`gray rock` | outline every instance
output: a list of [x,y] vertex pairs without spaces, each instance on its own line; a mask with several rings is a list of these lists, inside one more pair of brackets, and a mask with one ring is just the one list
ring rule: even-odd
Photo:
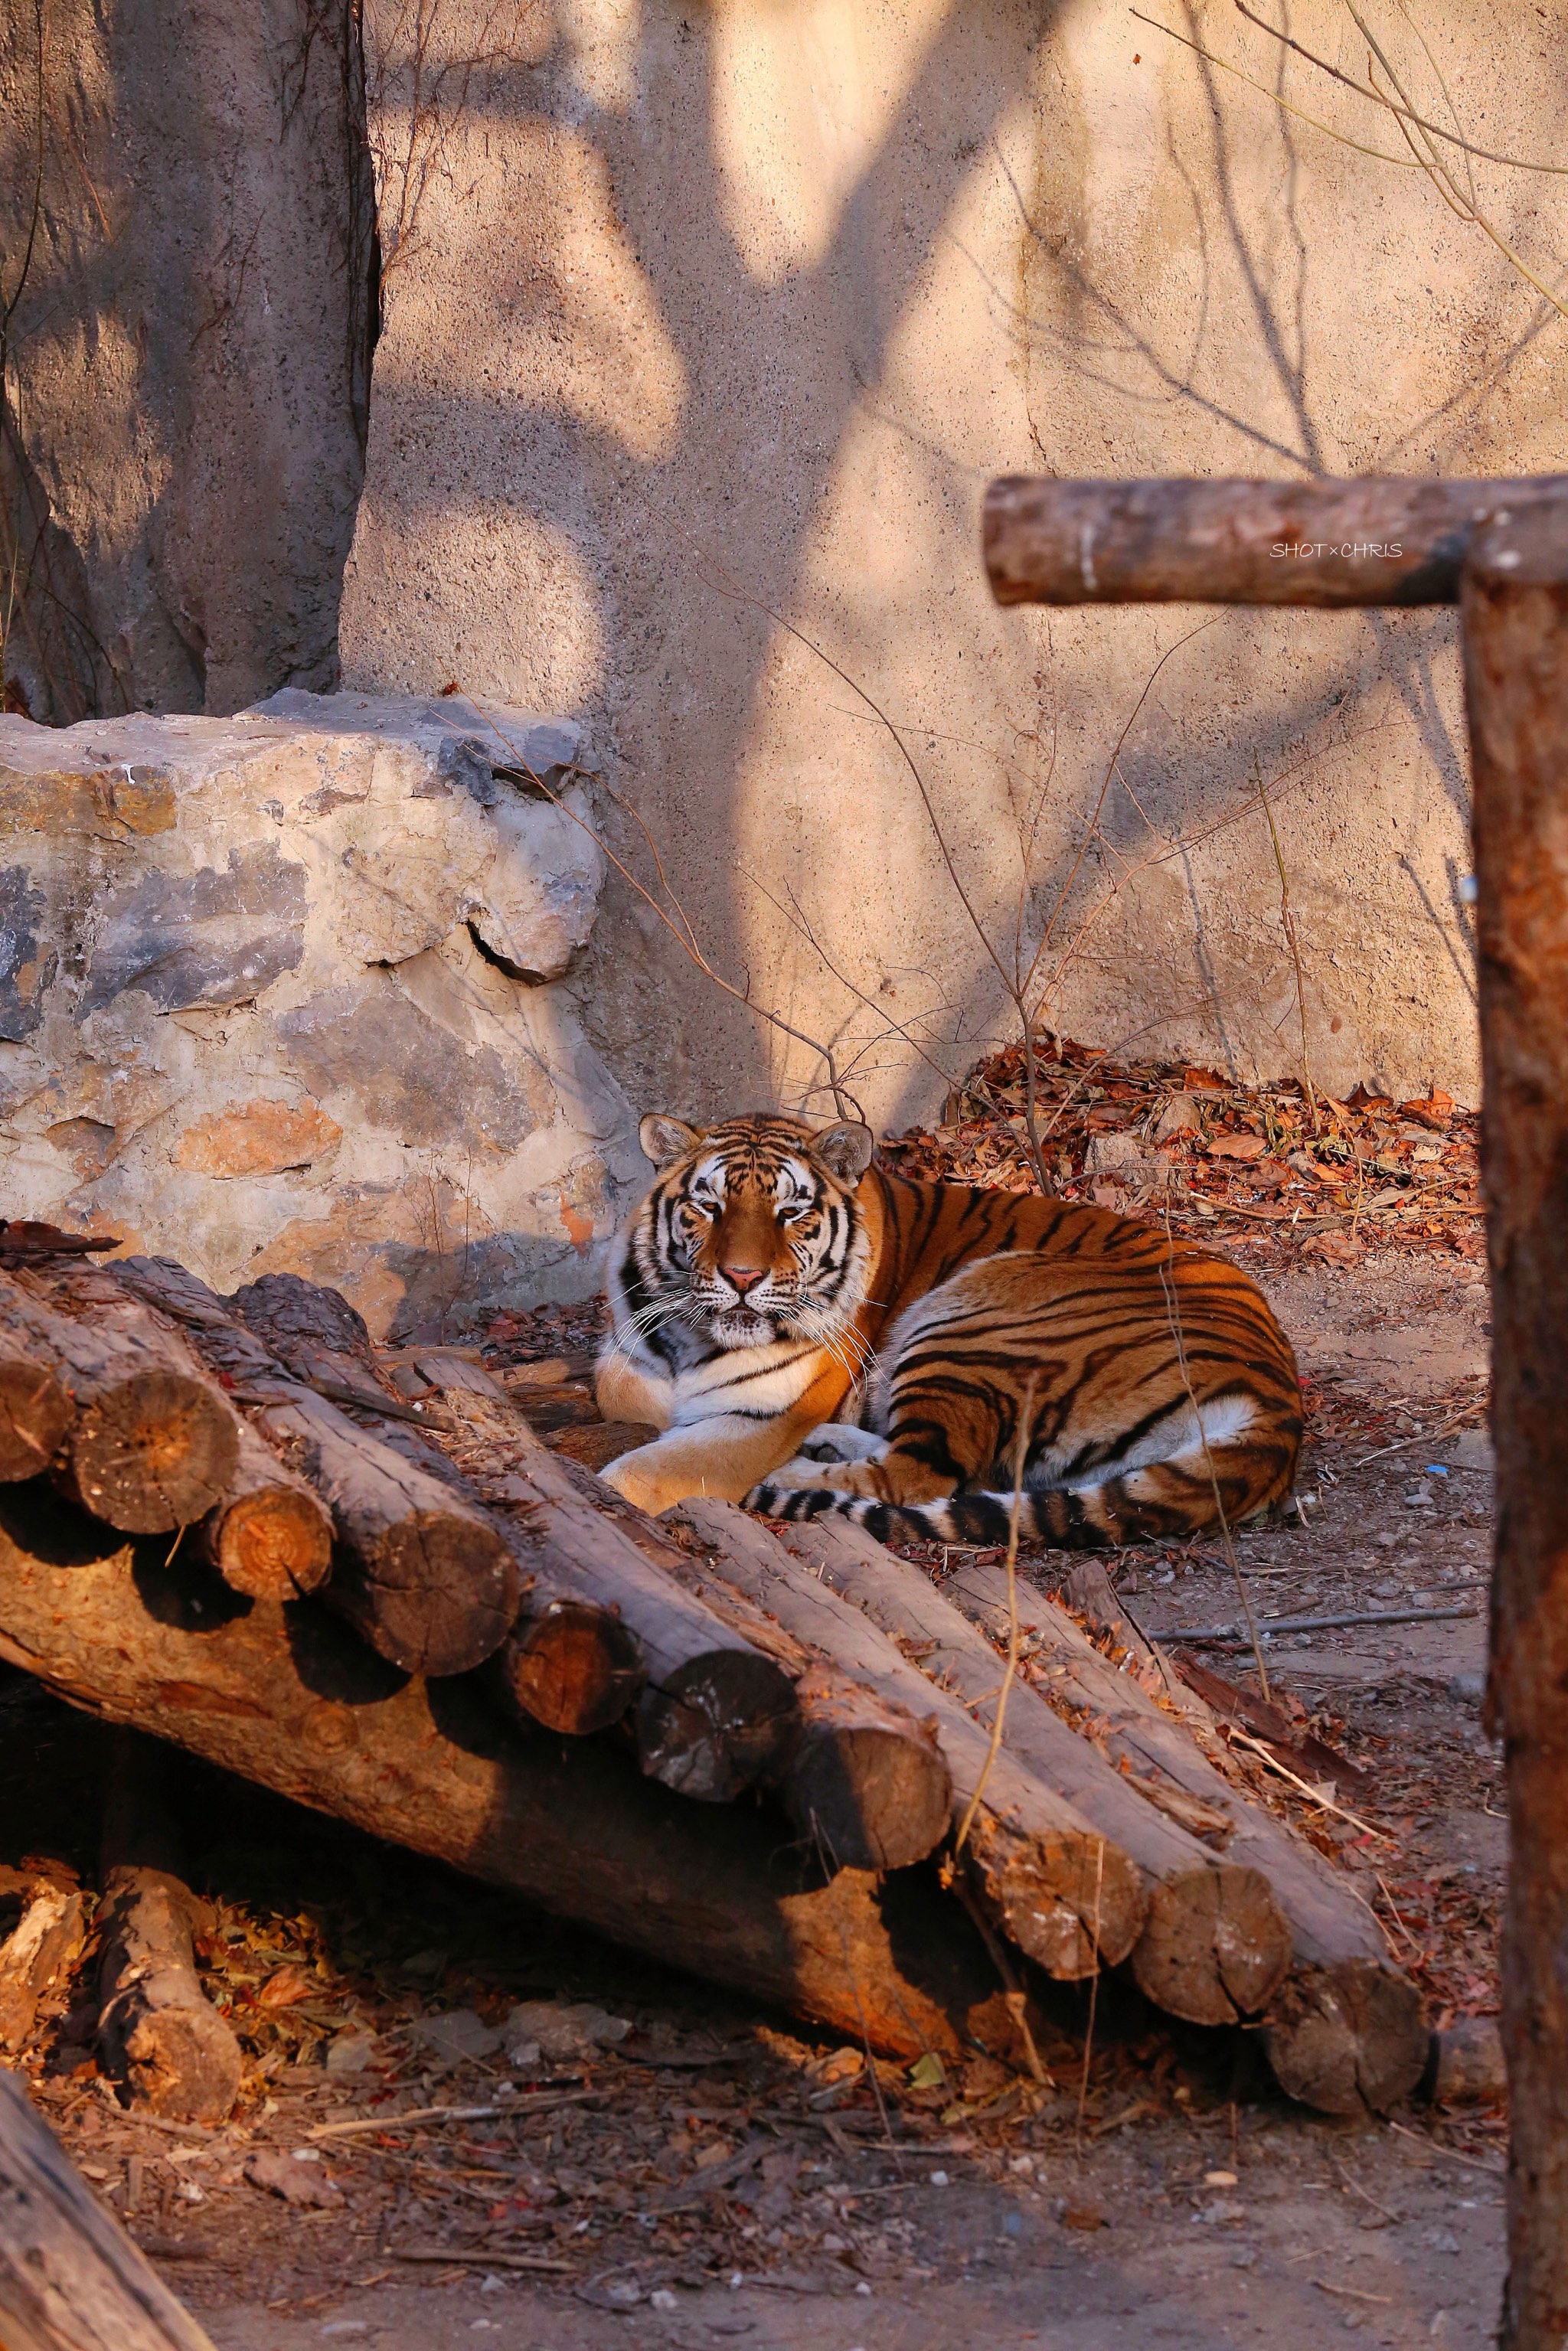
[[0,716],[0,1098],[6,1113],[11,1213],[116,1232],[133,1249],[175,1256],[220,1290],[276,1271],[341,1285],[378,1336],[432,1323],[452,1337],[489,1307],[585,1293],[596,1278],[594,1250],[644,1175],[631,1110],[591,1046],[561,977],[591,933],[604,867],[575,726],[451,700],[319,696],[292,690],[233,720],[132,716],[57,730]]
[[1440,1458],[1450,1468],[1491,1473],[1495,1471],[1495,1449],[1490,1437],[1483,1430],[1466,1430],[1448,1441]]
[[625,2038],[632,2029],[628,2020],[615,2017],[591,2003],[566,2003],[556,2001],[532,2001],[520,2004],[509,2013],[505,2028],[505,2040],[513,2063],[518,2063],[523,2049],[541,2050],[545,2057],[559,2064],[587,2055],[601,2046],[613,2046]]
[[154,871],[123,890],[109,893],[93,911],[98,944],[91,956],[78,1012],[82,1019],[131,987],[140,988],[163,1012],[202,1005],[225,1006],[254,998],[302,960],[307,895],[305,866],[281,860],[275,839],[229,850],[225,872],[205,866],[186,876]]
[[1199,1131],[1201,1127],[1201,1115],[1199,1104],[1194,1097],[1184,1092],[1171,1097],[1166,1102],[1154,1131],[1154,1140],[1157,1143],[1166,1143],[1183,1134]]
[[464,2009],[422,2019],[412,2029],[412,2038],[438,2057],[451,2061],[489,2058],[502,2047],[503,2032],[485,2025],[475,2011]]
[[45,995],[57,970],[57,958],[52,947],[40,947],[39,930],[44,915],[44,900],[24,864],[0,870],[0,1038],[20,1043],[34,1034],[42,1020]]
[[1158,1154],[1146,1152],[1137,1136],[1124,1132],[1091,1137],[1085,1155],[1085,1174],[1112,1176],[1133,1189],[1148,1193],[1164,1188],[1169,1178],[1169,1158]]
[[1446,2105],[1500,2102],[1507,2095],[1507,2073],[1500,2026],[1495,2017],[1462,2019],[1450,2027],[1433,2035],[1433,2055],[1427,2073],[1433,2102]]

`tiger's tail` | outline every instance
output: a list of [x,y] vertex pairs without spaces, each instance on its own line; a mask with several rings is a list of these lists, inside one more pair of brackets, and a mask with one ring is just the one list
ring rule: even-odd
[[[1213,1466],[1169,1461],[1144,1467],[1092,1485],[1024,1491],[1016,1503],[1020,1543],[1071,1550],[1186,1537],[1223,1522],[1232,1528],[1289,1493],[1295,1455],[1271,1462],[1256,1455],[1245,1464],[1229,1459],[1217,1447]],[[748,1499],[748,1507],[768,1517],[804,1521],[827,1514],[847,1517],[880,1542],[936,1541],[970,1546],[1004,1545],[1009,1539],[1016,1498],[1007,1491],[967,1491],[921,1503],[898,1503],[851,1494],[827,1487],[777,1489],[765,1486]]]

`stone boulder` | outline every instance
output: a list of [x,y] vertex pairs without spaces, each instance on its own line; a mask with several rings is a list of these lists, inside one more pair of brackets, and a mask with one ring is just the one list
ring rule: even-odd
[[451,700],[285,693],[231,719],[135,715],[56,730],[0,717],[0,1211],[118,1235],[126,1248],[174,1255],[224,1290],[267,1270],[294,1270],[343,1288],[379,1334],[455,1334],[483,1308],[585,1294],[596,1279],[595,1249],[643,1172],[630,1108],[584,1037],[565,977],[591,930],[604,871],[575,727]]

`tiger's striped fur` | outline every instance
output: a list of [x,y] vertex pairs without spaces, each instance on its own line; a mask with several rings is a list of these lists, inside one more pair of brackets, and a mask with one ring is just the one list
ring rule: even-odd
[[1255,1284],[1234,1265],[1142,1221],[1091,1207],[962,1186],[912,1185],[870,1165],[870,1132],[852,1123],[813,1133],[795,1119],[763,1115],[728,1120],[705,1134],[665,1119],[643,1121],[643,1145],[663,1171],[618,1240],[609,1280],[615,1326],[598,1369],[605,1416],[651,1422],[664,1433],[611,1465],[605,1475],[627,1497],[656,1510],[695,1492],[732,1499],[773,1516],[850,1515],[881,1539],[1005,1540],[1021,1440],[1024,1536],[1060,1546],[1129,1541],[1233,1524],[1290,1493],[1301,1433],[1299,1380],[1289,1343]]

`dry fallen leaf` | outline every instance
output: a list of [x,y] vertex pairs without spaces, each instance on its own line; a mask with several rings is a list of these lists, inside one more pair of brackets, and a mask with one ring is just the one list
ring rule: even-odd
[[287,1964],[269,1977],[254,1996],[256,2005],[272,2008],[283,2007],[311,1998],[319,1988],[312,1976],[298,1964]]

